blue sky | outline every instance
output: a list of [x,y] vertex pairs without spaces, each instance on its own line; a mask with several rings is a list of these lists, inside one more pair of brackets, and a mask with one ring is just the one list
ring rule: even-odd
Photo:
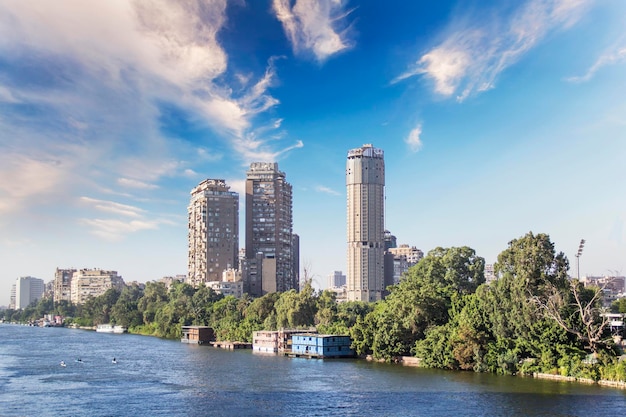
[[0,304],[8,304],[10,286],[17,277],[29,275],[51,281],[56,267],[116,269],[127,281],[145,281],[186,272],[187,240],[187,208],[190,190],[205,178],[223,178],[242,196],[246,169],[252,161],[277,161],[294,188],[294,231],[301,236],[301,261],[318,287],[325,287],[330,271],[346,269],[345,161],[347,150],[369,142],[386,151],[386,226],[399,240],[427,251],[438,246],[470,246],[491,263],[511,240],[530,231],[548,233],[559,251],[567,253],[575,276],[575,254],[581,237],[587,241],[580,263],[580,274],[626,273],[626,174],[626,3],[622,0],[563,0],[407,2],[280,0],[269,1],[105,2],[0,0]]

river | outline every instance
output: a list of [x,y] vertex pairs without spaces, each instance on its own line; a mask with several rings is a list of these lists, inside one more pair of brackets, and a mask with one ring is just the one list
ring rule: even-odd
[[460,372],[430,370],[355,360],[317,360],[255,354],[248,350],[231,351],[130,334],[117,335],[62,328],[42,328],[3,324],[0,328],[0,416],[287,416],[586,416],[613,416],[623,414],[626,409],[626,390],[572,383]]

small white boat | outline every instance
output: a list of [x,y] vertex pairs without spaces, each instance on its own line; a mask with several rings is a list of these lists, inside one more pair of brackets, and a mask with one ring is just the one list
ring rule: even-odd
[[66,363],[63,361],[61,361],[60,364],[61,367],[66,367]]
[[117,362],[116,358],[113,358],[112,362],[113,364],[117,364]]
[[96,332],[107,333],[114,333],[119,334],[128,332],[126,331],[128,330],[124,327],[119,325],[105,324],[101,324],[96,327]]

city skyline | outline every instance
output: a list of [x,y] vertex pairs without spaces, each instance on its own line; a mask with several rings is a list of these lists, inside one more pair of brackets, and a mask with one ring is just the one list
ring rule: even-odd
[[[538,0],[487,2],[444,1],[433,4],[350,1],[156,2],[0,1],[0,263],[0,305],[8,305],[11,285],[22,275],[52,281],[57,268],[97,268],[117,270],[126,282],[152,280],[187,273],[189,191],[206,178],[222,178],[242,197],[245,193],[246,168],[254,161],[278,162],[293,186],[293,231],[300,236],[300,264],[320,289],[332,271],[346,271],[346,217],[345,160],[347,150],[369,143],[385,151],[385,226],[399,241],[427,252],[438,246],[470,246],[490,264],[510,241],[530,231],[549,234],[557,249],[569,257],[571,275],[576,275],[576,255],[581,238],[587,240],[580,261],[580,275],[626,274],[626,198],[621,187],[626,159],[626,3],[620,0]],[[244,198],[239,199],[240,247],[244,238]]]

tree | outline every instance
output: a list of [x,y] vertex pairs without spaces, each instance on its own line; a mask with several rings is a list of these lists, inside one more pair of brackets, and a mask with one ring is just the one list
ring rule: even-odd
[[276,320],[278,328],[303,328],[313,326],[315,322],[315,317],[317,310],[316,301],[314,298],[314,291],[309,280],[307,281],[301,291],[297,292],[293,289],[282,293],[275,304],[276,316]]
[[136,283],[131,285],[124,287],[119,297],[111,310],[111,320],[117,324],[128,328],[138,326],[143,323],[143,318],[141,313],[138,309],[138,305],[139,299],[143,296],[143,292]]
[[592,353],[597,353],[601,348],[606,348],[611,339],[606,333],[609,325],[609,319],[602,314],[602,304],[601,300],[603,289],[598,287],[586,288],[577,280],[570,280],[569,291],[564,291],[552,286],[548,297],[544,298],[535,297],[534,300],[547,315],[566,331],[576,336]]

